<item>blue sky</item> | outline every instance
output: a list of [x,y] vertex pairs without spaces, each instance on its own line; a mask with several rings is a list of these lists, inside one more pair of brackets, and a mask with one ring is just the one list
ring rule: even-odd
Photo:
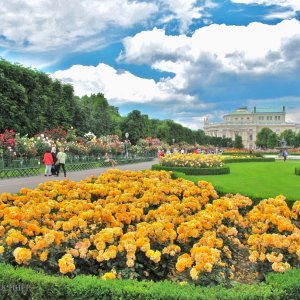
[[216,122],[221,120],[222,116],[241,106],[278,107],[283,105],[287,106],[287,117],[289,121],[300,123],[300,0],[294,0],[138,0],[134,1],[130,0],[0,0],[0,56],[8,61],[15,62],[47,72],[54,78],[73,84],[76,95],[88,94],[102,92],[111,104],[119,107],[121,115],[125,115],[134,109],[138,109],[151,118],[164,119],[171,119],[193,129],[203,128],[203,117],[209,117],[210,121]]

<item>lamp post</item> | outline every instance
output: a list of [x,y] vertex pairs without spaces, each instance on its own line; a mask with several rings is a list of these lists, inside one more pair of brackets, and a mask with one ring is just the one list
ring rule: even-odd
[[175,138],[173,138],[172,140],[173,146],[175,142]]
[[125,142],[125,148],[126,158],[128,158],[128,140],[129,134],[127,131],[125,134],[125,139],[126,137]]

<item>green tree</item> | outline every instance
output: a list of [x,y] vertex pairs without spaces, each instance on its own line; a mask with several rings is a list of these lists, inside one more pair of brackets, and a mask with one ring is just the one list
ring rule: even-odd
[[290,129],[286,129],[288,130],[284,130],[280,135],[280,139],[284,139],[286,141],[287,145],[292,146],[295,144],[295,140],[296,136],[295,132],[294,132]]
[[242,137],[240,135],[236,135],[235,138],[234,143],[234,147],[239,149],[244,148],[242,141]]
[[273,132],[269,134],[267,142],[267,148],[273,149],[274,148],[277,146],[278,146],[278,137],[276,133],[274,132]]
[[264,127],[266,128],[262,128],[260,132],[258,132],[256,139],[256,145],[263,148],[267,148],[268,141],[269,135],[273,133],[273,132],[270,128]]
[[295,135],[294,147],[300,147],[300,131],[296,134],[298,135]]
[[121,124],[122,136],[124,140],[125,132],[129,133],[129,138],[131,142],[131,143],[135,145],[139,140],[145,138],[150,135],[149,134],[149,122],[148,115],[142,115],[140,111],[138,110],[134,110],[126,116],[123,120]]

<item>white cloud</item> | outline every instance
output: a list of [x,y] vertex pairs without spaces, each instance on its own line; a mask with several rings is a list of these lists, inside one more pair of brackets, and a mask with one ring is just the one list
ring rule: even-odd
[[167,23],[174,19],[179,20],[180,24],[180,32],[186,32],[192,23],[194,19],[199,19],[203,17],[203,12],[207,7],[211,8],[214,4],[210,1],[204,1],[199,5],[199,0],[162,0],[163,4],[167,6],[167,8],[171,11],[171,15],[169,15],[162,21]]
[[300,11],[300,1],[298,0],[231,0],[231,2],[236,3],[245,4],[249,5],[250,4],[254,4],[270,6],[275,6],[273,5],[279,6],[285,9],[288,9],[293,11],[293,13],[286,13],[288,14],[282,13],[283,14],[272,13],[269,15],[267,15],[267,18],[285,18],[294,17],[296,12]]
[[147,103],[155,101],[157,102],[178,101],[189,102],[193,101],[193,97],[175,92],[167,87],[164,82],[160,82],[156,83],[153,79],[147,79],[138,77],[127,71],[119,71],[108,65],[101,63],[95,67],[91,66],[74,65],[69,69],[53,73],[52,77],[62,80],[63,82],[70,83],[74,86],[75,94],[81,96],[87,94],[102,92],[111,103],[117,104],[125,102],[138,103]]
[[42,52],[53,51],[60,49],[67,49],[70,51],[99,49],[104,42],[103,32],[113,27],[124,28],[128,28],[138,23],[144,23],[153,13],[157,12],[158,8],[156,4],[145,1],[115,0],[68,0],[64,1],[52,0],[11,0],[9,1],[1,0],[0,11],[1,18],[0,35],[0,47],[12,50],[17,50]]
[[294,19],[283,21],[275,25],[268,25],[256,22],[245,26],[230,26],[213,24],[199,29],[190,37],[185,35],[173,36],[166,35],[164,30],[154,28],[152,31],[143,31],[132,37],[124,38],[124,46],[125,50],[119,58],[130,63],[148,64],[152,67],[161,71],[173,72],[176,76],[166,82],[175,89],[185,89],[190,85],[206,86],[217,77],[223,74],[275,74],[292,70],[299,66],[300,37],[300,22]]
[[290,111],[287,112],[287,114],[286,118],[288,122],[292,122],[295,123],[300,124],[300,109],[298,108],[299,109],[294,109]]

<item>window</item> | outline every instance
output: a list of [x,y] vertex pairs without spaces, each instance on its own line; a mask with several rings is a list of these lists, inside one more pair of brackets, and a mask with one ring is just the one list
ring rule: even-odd
[[253,139],[253,135],[251,133],[249,136],[250,141],[254,140]]
[[280,120],[280,116],[278,116],[278,120]]

